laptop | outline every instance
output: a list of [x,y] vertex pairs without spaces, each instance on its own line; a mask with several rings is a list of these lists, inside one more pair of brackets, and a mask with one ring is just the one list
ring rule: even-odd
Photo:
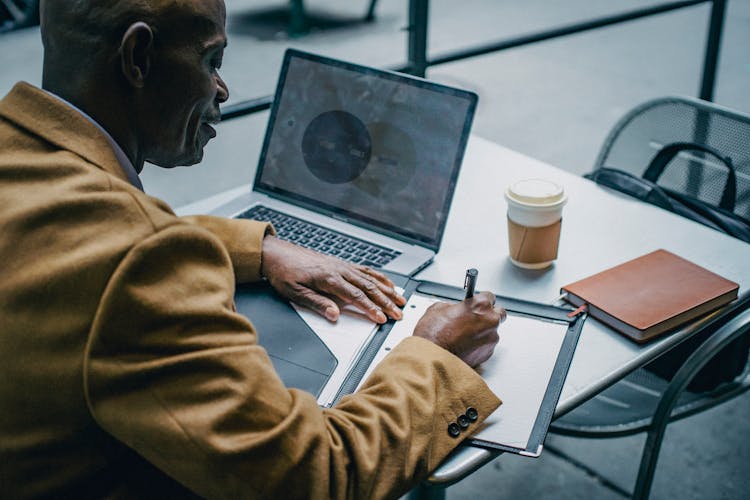
[[412,276],[432,261],[440,246],[477,102],[477,94],[413,77],[337,60],[288,48],[285,54],[250,198],[252,204],[234,212],[232,217],[271,221],[281,238],[352,262]]

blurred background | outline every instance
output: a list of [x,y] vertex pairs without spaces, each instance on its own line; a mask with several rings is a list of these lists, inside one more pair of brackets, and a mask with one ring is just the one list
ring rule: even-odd
[[[480,96],[472,133],[576,174],[588,172],[611,126],[629,109],[645,100],[665,95],[699,96],[711,5],[704,4],[430,68],[425,73],[428,79],[472,90]],[[365,20],[371,0],[306,0],[304,18],[295,17],[287,0],[227,0],[229,45],[221,72],[231,91],[230,104],[273,94],[284,49],[293,47],[375,67],[399,67],[407,63],[409,1],[378,0],[372,20]],[[546,451],[539,460],[504,455],[449,490],[448,498],[619,498],[633,486],[644,436],[595,441],[551,436],[549,440],[564,456]],[[660,457],[651,498],[750,498],[750,418],[750,396],[746,395],[727,404],[670,426]],[[663,3],[645,0],[523,0],[432,0],[429,5],[427,47],[430,57],[465,48]],[[223,122],[218,128],[219,136],[208,146],[202,165],[169,171],[147,165],[142,175],[146,191],[177,207],[252,181],[268,116],[266,111]],[[750,0],[728,0],[714,88],[714,102],[750,114]],[[0,0],[0,93],[5,94],[18,80],[41,84],[42,50],[38,27],[33,27],[34,1]],[[32,26],[16,28],[28,21]]]

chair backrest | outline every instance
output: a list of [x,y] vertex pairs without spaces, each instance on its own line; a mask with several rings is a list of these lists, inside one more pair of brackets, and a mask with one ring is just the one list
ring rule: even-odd
[[[663,146],[673,143],[690,142],[707,146],[730,158],[735,168],[736,178],[736,198],[734,213],[750,221],[750,116],[712,103],[693,98],[675,96],[658,98],[639,105],[623,117],[613,128],[602,147],[594,166],[594,170],[604,167],[621,169],[641,178],[652,159]],[[727,179],[727,168],[713,156],[697,151],[683,151],[674,158],[659,179],[658,184],[673,191],[689,195],[715,206],[719,205]]]

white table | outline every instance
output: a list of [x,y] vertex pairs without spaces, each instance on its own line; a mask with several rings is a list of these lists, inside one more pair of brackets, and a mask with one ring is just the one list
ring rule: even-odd
[[[750,288],[750,247],[745,243],[663,210],[600,187],[590,181],[472,135],[462,167],[442,247],[434,263],[419,274],[418,278],[461,285],[466,267],[475,267],[479,270],[478,289],[539,302],[549,302],[558,297],[561,286],[656,249],[664,248],[740,284],[740,296],[747,296]],[[523,270],[512,265],[508,258],[506,203],[502,193],[513,181],[528,177],[541,177],[555,180],[564,186],[570,199],[563,212],[563,223],[558,259],[551,268],[541,271]],[[556,418],[571,410],[691,335],[698,325],[692,325],[657,341],[639,346],[589,317],[585,324],[555,414]],[[493,452],[469,446],[459,449],[427,479],[433,485],[451,484],[497,455]]]
[[[558,297],[561,286],[656,249],[664,248],[740,284],[740,297],[746,296],[750,287],[750,247],[745,243],[663,210],[604,189],[589,181],[473,135],[468,145],[441,248],[434,262],[419,274],[417,278],[462,286],[466,268],[474,267],[479,270],[478,289],[538,302],[552,302]],[[558,259],[552,267],[541,271],[523,270],[512,265],[508,258],[506,207],[503,192],[512,181],[530,177],[542,177],[557,181],[565,187],[569,200],[564,212]],[[692,325],[659,340],[641,347],[590,318],[584,326],[555,415],[561,416],[691,335],[698,325]],[[465,445],[452,454],[428,479],[428,484],[438,486],[451,484],[495,457],[498,453]],[[249,185],[240,187],[183,208],[178,213],[207,213],[250,190]]]

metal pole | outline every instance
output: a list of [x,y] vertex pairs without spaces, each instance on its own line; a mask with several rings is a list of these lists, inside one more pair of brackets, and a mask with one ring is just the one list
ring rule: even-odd
[[364,19],[366,22],[370,22],[374,21],[375,17],[375,9],[377,2],[377,0],[371,0],[371,2],[368,9]]
[[291,0],[290,5],[290,17],[288,30],[291,37],[297,37],[307,32],[309,28],[303,0]]
[[273,94],[261,97],[244,101],[221,107],[221,120],[227,120],[266,110],[270,108],[274,98]]
[[[687,0],[675,1],[646,8],[587,21],[540,32],[518,36],[513,38],[437,56],[428,62],[427,57],[428,13],[429,0],[409,0],[408,37],[408,60],[406,65],[392,68],[393,70],[424,77],[428,67],[499,51],[624,22],[704,3],[711,2],[712,7],[703,73],[703,82],[699,98],[712,101],[714,83],[724,19],[726,0]],[[239,103],[223,108],[224,120],[268,109],[273,96],[268,96]],[[292,0],[292,17],[296,17],[299,25],[300,16],[304,16],[303,0]],[[377,0],[371,2],[371,12]]]
[[[701,87],[699,97],[707,101],[712,101],[714,92],[716,71],[718,62],[725,12],[726,0],[712,0],[711,15],[709,21],[709,31],[707,37]],[[688,167],[687,192],[697,198],[700,193],[700,188],[704,182],[704,163],[696,160],[691,160]],[[710,129],[711,115],[699,109],[695,116],[695,128],[693,141],[699,144],[705,144]]]
[[707,37],[706,48],[703,70],[702,81],[699,97],[704,100],[712,101],[714,92],[716,70],[718,63],[725,13],[726,5],[726,0],[713,0],[709,25],[709,32]]
[[668,12],[716,0],[685,0],[666,3],[595,19],[585,21],[535,33],[520,35],[516,37],[436,56],[426,63],[430,66],[448,63],[468,58],[508,49],[591,30]]
[[410,0],[409,4],[408,47],[408,67],[407,72],[413,75],[425,78],[427,65],[427,45],[428,23],[428,14],[429,0]]

